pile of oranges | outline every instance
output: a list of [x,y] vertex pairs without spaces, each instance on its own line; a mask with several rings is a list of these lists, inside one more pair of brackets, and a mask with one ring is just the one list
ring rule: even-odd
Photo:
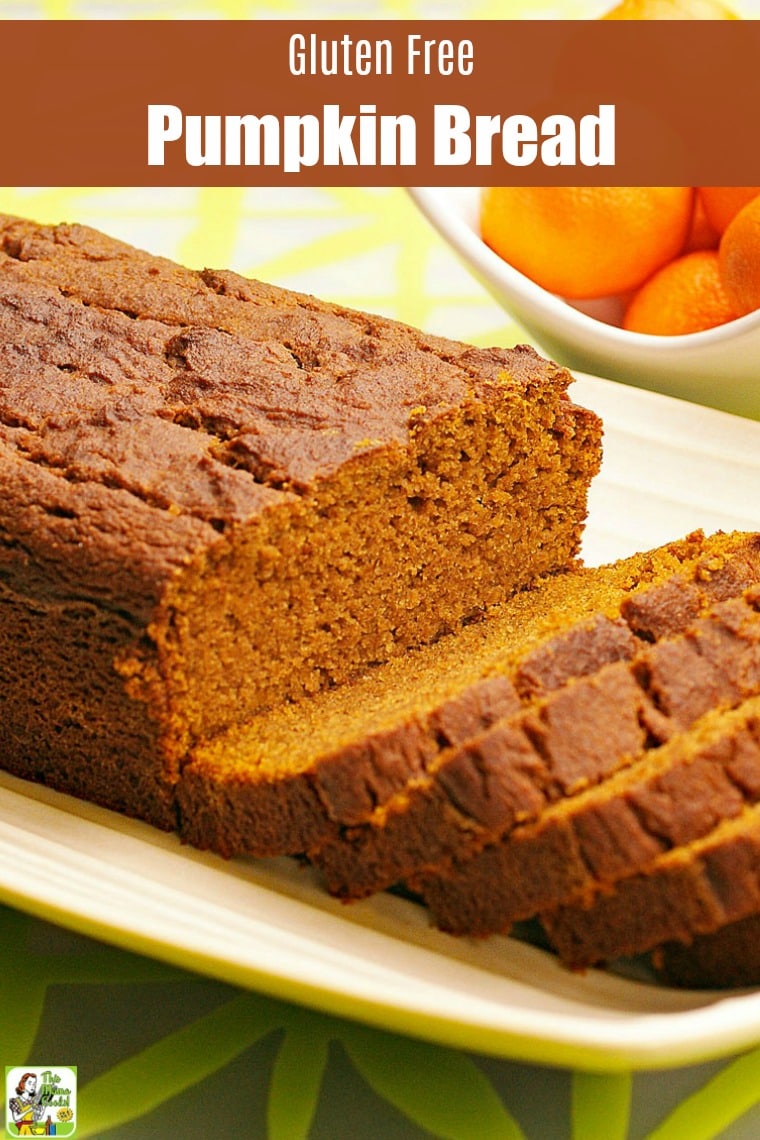
[[547,290],[573,300],[614,297],[624,301],[623,327],[635,332],[662,335],[681,335],[713,327],[760,308],[760,187],[511,187],[485,189],[481,204],[481,229],[484,240],[504,259]]
[[[617,187],[613,188],[513,187],[484,190],[481,206],[481,230],[484,240],[509,263],[546,289],[572,300],[614,298],[624,307],[623,326],[631,331],[660,335],[677,335],[706,330],[760,308],[760,187]],[[732,20],[738,17],[719,0],[621,0],[601,18],[608,20]]]

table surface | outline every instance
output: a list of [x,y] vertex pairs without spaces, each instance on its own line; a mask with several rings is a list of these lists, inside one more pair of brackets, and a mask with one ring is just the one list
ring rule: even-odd
[[[9,907],[0,907],[0,1058],[6,1066],[77,1066],[79,1090],[78,1137],[120,1140],[243,1136],[252,1140],[419,1140],[430,1135],[465,1140],[502,1137],[511,1140],[750,1140],[760,1135],[760,1052],[662,1072],[595,1075],[465,1053],[363,1026],[200,976],[108,946]],[[0,210],[49,220],[76,219],[192,265],[221,265],[478,343],[511,343],[525,337],[457,263],[399,189],[42,190],[0,189]],[[142,0],[98,6],[64,0],[13,4],[12,17],[81,18],[100,16],[382,16],[576,17],[605,9],[575,0],[542,6],[486,3],[473,7],[456,0],[432,4],[387,0],[311,4],[303,0],[270,0],[269,4],[198,0],[169,6]]]

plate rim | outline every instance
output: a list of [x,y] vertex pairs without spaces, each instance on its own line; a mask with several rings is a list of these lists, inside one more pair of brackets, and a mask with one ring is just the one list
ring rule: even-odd
[[[33,871],[22,891],[12,881],[19,873],[1,854],[21,830],[7,820],[14,815],[13,798],[20,796],[48,823],[66,830],[72,817],[86,835],[104,828],[128,857],[130,847],[163,849],[170,859],[180,859],[187,869],[207,867],[223,875],[229,865],[214,855],[182,846],[176,835],[158,832],[142,823],[2,772],[0,776],[0,900],[25,912],[125,950],[155,958],[173,966],[343,1018],[361,1021],[379,1030],[420,1038],[440,1045],[508,1059],[585,1071],[604,1072],[667,1069],[724,1057],[760,1044],[760,990],[677,991],[680,1000],[696,999],[696,1006],[662,1013],[655,998],[651,1011],[619,1011],[590,1020],[580,1007],[576,1015],[519,1010],[498,1004],[490,1020],[478,1014],[467,1021],[420,1001],[419,991],[393,1002],[359,992],[363,985],[320,985],[311,977],[301,977],[270,959],[268,966],[259,952],[247,961],[206,941],[190,928],[169,938],[149,907],[127,922],[125,908],[115,917],[113,895],[139,905],[139,877],[122,863],[104,865],[92,855],[99,872],[91,879],[97,889],[62,904],[55,873],[50,882],[34,878],[34,857],[27,848],[25,866]],[[613,985],[643,987],[654,995],[662,993],[655,985],[615,979]],[[161,881],[157,905],[179,890]],[[214,912],[214,905],[201,900],[201,921]],[[592,981],[606,981],[605,971],[589,971]],[[113,897],[103,909],[106,894]]]

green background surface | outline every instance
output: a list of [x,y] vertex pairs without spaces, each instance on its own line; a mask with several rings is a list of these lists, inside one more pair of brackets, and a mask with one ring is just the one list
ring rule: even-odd
[[596,1076],[484,1057],[400,1037],[195,976],[98,943],[7,908],[0,908],[0,968],[3,980],[0,1010],[0,1053],[8,1064],[76,1064],[79,1079],[78,1136],[109,1140],[149,1140],[180,1135],[188,1140],[241,1137],[257,1140],[418,1140],[432,1136],[468,1140],[752,1140],[760,1134],[760,1049],[736,1058],[664,1072]]

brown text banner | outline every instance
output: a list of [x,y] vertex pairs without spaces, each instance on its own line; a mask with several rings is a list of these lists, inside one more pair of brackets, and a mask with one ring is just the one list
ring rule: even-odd
[[754,22],[448,21],[288,21],[4,21],[1,26],[0,113],[4,137],[2,182],[7,185],[483,185],[492,184],[641,185],[759,185],[760,26]]

